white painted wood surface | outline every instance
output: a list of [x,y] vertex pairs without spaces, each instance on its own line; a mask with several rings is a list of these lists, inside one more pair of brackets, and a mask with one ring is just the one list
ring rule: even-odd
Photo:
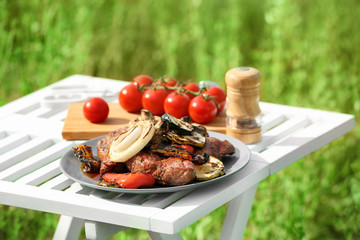
[[[53,239],[76,239],[85,222],[87,237],[93,239],[104,239],[127,226],[147,230],[152,239],[181,239],[180,231],[218,207],[229,202],[229,210],[221,237],[225,239],[235,238],[238,234],[242,235],[251,207],[258,183],[270,175],[275,173],[351,130],[354,126],[354,117],[349,115],[318,110],[285,106],[268,103],[260,103],[263,121],[262,125],[263,137],[261,142],[247,146],[253,151],[250,163],[240,172],[226,180],[200,189],[174,193],[143,195],[121,194],[91,189],[80,185],[66,178],[59,169],[59,161],[62,155],[78,142],[69,142],[61,139],[61,132],[66,112],[66,105],[50,109],[42,100],[49,95],[69,91],[73,93],[86,91],[89,95],[107,93],[106,97],[108,101],[116,101],[116,94],[127,82],[78,75],[74,75],[4,106],[0,107],[0,204],[20,207],[58,214],[62,214]],[[229,220],[236,225],[228,224]]]
[[236,197],[232,200],[228,204],[226,217],[223,224],[223,227],[220,238],[222,240],[234,240],[241,239],[244,234],[247,222],[251,209],[253,201],[254,200],[257,188],[257,184],[256,184],[250,188],[250,189]]

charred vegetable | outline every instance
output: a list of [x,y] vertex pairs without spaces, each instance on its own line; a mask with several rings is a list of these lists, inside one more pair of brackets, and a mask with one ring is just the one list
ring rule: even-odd
[[208,162],[204,164],[200,165],[195,165],[196,180],[200,181],[204,181],[208,180],[221,176],[225,174],[225,168],[223,163],[218,159],[214,157],[210,156],[210,158]]
[[200,134],[205,137],[208,137],[209,136],[207,131],[206,127],[200,124],[196,123],[192,123],[192,125],[194,129],[194,131]]
[[191,119],[190,116],[185,116],[180,119],[183,121],[189,123],[191,123]]
[[88,145],[78,145],[76,146],[75,146],[71,149],[74,151],[74,155],[79,159],[88,159],[93,158],[92,149],[92,147]]
[[82,168],[85,173],[99,173],[100,168],[101,164],[100,160],[95,158],[91,158],[89,159],[80,159],[80,160],[82,164]]
[[178,134],[174,131],[168,131],[167,134],[166,133],[168,139],[176,143],[181,144],[187,144],[199,147],[203,147],[205,145],[206,139],[204,136],[199,133],[194,131],[189,135],[182,135]]
[[148,120],[152,121],[154,125],[159,124],[157,123],[161,122],[161,118],[158,116],[154,116],[152,112],[148,110],[144,109],[142,109],[139,117],[129,122],[129,126],[131,126],[139,122],[139,121]]
[[[105,173],[102,177],[102,179],[106,181],[111,186],[117,185],[118,186],[122,188],[137,189],[135,188],[144,187],[150,187],[154,185],[155,183],[155,178],[150,174],[145,174],[137,172],[135,173]],[[100,180],[99,184],[104,184],[105,182]]]
[[98,173],[100,169],[100,160],[93,157],[92,150],[91,146],[85,145],[77,145],[72,148],[74,152],[74,155],[80,160],[82,164],[81,165],[82,168],[85,173]]
[[99,179],[97,183],[97,185],[105,187],[119,188],[119,186],[115,183],[110,183],[103,179]]
[[199,154],[194,157],[193,156],[192,162],[196,165],[202,165],[208,162],[210,158],[210,156],[206,153],[205,153],[202,155]]
[[167,113],[164,113],[161,118],[163,122],[167,125],[169,129],[179,134],[183,134],[187,135],[192,133],[191,132],[193,131],[193,126],[189,123],[176,118],[173,116]]
[[192,156],[190,152],[181,147],[167,144],[158,144],[156,145],[152,145],[150,148],[151,151],[154,152],[160,153],[165,156],[172,157],[179,157],[186,160],[192,160]]

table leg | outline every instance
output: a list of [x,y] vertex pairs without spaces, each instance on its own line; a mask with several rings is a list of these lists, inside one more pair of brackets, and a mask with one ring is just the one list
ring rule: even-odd
[[80,232],[84,224],[84,220],[82,219],[77,218],[63,215],[61,215],[60,219],[53,237],[54,240],[77,240],[79,237]]
[[229,202],[227,209],[227,214],[223,226],[220,238],[224,240],[229,240],[242,239],[244,234],[248,219],[251,209],[256,192],[257,188],[257,184],[256,184],[250,188],[240,195]]
[[180,233],[173,234],[169,235],[171,234],[165,234],[149,231],[148,230],[149,237],[150,235],[151,240],[181,240],[183,239],[180,234]]
[[125,229],[125,227],[117,225],[105,223],[90,221],[87,220],[85,223],[85,229],[86,239],[91,240],[98,240],[107,239],[117,233]]

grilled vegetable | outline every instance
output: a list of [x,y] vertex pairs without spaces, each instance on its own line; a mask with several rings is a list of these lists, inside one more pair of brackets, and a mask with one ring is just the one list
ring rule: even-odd
[[[134,173],[105,173],[102,177],[102,179],[109,183],[110,187],[116,185],[122,188],[136,189],[140,187],[150,187],[154,185],[155,183],[155,178],[150,174],[144,174],[138,172]],[[100,182],[101,186],[105,182]]]
[[154,116],[152,112],[146,109],[142,109],[139,117],[129,122],[129,126],[131,126],[140,121],[146,120],[150,120],[152,121],[154,125],[160,121],[161,121],[161,118],[158,116]]
[[81,165],[82,170],[86,173],[98,173],[100,169],[100,160],[93,157],[92,148],[91,146],[87,145],[77,145],[72,148],[74,152],[74,155],[80,160],[82,164]]
[[99,173],[100,169],[100,167],[101,163],[99,159],[93,158],[86,158],[84,159],[80,159],[81,163],[82,163],[81,165],[83,172],[88,173]]
[[192,133],[191,132],[193,131],[193,126],[189,123],[176,118],[173,116],[167,113],[164,113],[161,118],[163,122],[164,122],[167,124],[168,128],[174,131],[179,134],[183,134],[187,135]]
[[129,127],[129,129],[125,132],[116,137],[111,144],[109,150],[109,160],[115,162],[125,162],[143,149],[147,145],[154,135],[155,131],[155,128],[151,120],[141,120]]
[[148,110],[144,109],[141,110],[141,114],[140,116],[141,120],[154,120],[154,116],[152,112]]
[[209,136],[207,131],[206,127],[200,124],[196,123],[192,123],[192,125],[194,129],[194,131],[200,134],[205,137],[208,137]]
[[116,183],[112,183],[112,184],[103,179],[99,179],[97,183],[97,185],[105,187],[119,188],[119,187]]
[[190,146],[192,145],[181,144],[183,145],[173,144],[171,145],[173,146],[184,149],[185,150],[191,154],[195,153],[194,152],[194,147]]
[[200,181],[204,181],[208,180],[221,176],[225,174],[225,168],[223,163],[218,159],[214,157],[210,156],[210,157],[209,161],[204,164],[200,165],[195,165],[196,180]]
[[88,145],[76,145],[78,146],[74,146],[72,149],[74,152],[74,154],[79,160],[84,159],[89,159],[93,158],[92,149],[92,147]]
[[189,123],[191,123],[191,119],[190,116],[185,116],[180,119],[183,121]]
[[194,131],[190,133],[192,134],[190,135],[180,135],[178,134],[174,131],[168,131],[166,134],[167,138],[172,141],[178,144],[187,144],[199,147],[203,147],[205,144],[206,138],[199,133]]
[[155,134],[163,129],[161,129],[163,123],[161,119],[162,118],[158,116],[154,116],[152,112],[146,109],[143,109],[142,108],[140,117],[136,118],[137,119],[132,120],[129,122],[129,126],[131,126],[144,120],[150,120],[153,124],[155,127]]
[[210,158],[210,156],[206,153],[205,153],[202,155],[199,154],[194,157],[193,156],[192,162],[196,165],[202,165],[208,162]]
[[192,156],[190,152],[183,148],[179,145],[177,146],[166,144],[165,144],[159,143],[161,144],[152,145],[150,148],[151,151],[154,152],[160,153],[165,156],[170,157],[179,157],[186,160],[192,160]]

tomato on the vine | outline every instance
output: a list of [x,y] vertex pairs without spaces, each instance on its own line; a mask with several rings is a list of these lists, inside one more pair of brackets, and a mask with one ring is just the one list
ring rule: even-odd
[[226,102],[226,94],[224,90],[219,87],[215,86],[211,87],[204,92],[204,94],[207,94],[211,96],[215,97],[216,102],[220,105],[219,106],[217,110],[217,114],[221,113],[223,110],[225,106]]
[[[154,83],[159,84],[160,84],[160,85],[168,87],[172,87],[176,86],[177,82],[177,80],[173,78],[165,77],[161,80],[163,81],[159,80]],[[172,92],[173,91],[175,90],[173,90],[167,89],[168,94]]]
[[143,108],[152,111],[153,114],[159,116],[163,114],[164,112],[164,101],[167,95],[167,91],[162,88],[158,88],[160,89],[148,89],[144,92],[142,97],[141,100]]
[[188,110],[190,116],[192,120],[198,123],[204,124],[209,122],[216,116],[217,112],[217,108],[215,103],[213,99],[204,100],[205,96],[197,96],[191,100]]
[[151,85],[153,81],[153,78],[151,76],[142,74],[143,75],[139,75],[135,77],[132,83],[138,83],[139,86],[146,85]]
[[177,83],[177,80],[173,78],[167,77],[163,77],[162,81],[159,80],[155,83],[160,84],[164,86],[174,87]]
[[170,114],[177,118],[182,118],[180,117],[188,116],[188,107],[190,102],[190,98],[185,94],[182,93],[172,92],[165,98],[164,105],[164,110],[165,112]]
[[118,98],[119,103],[122,107],[124,109],[129,112],[133,112],[132,113],[140,111],[142,107],[141,100],[142,96],[142,92],[139,91],[137,84],[129,84],[123,88],[119,93]]
[[[183,87],[183,88],[193,92],[197,92],[201,89],[200,88],[196,83],[192,82],[187,84]],[[196,96],[190,93],[186,93],[189,98],[192,99]]]
[[95,97],[86,101],[83,106],[83,113],[86,119],[93,123],[96,123],[104,121],[107,119],[109,112],[109,107],[106,101],[101,98],[97,97]]

